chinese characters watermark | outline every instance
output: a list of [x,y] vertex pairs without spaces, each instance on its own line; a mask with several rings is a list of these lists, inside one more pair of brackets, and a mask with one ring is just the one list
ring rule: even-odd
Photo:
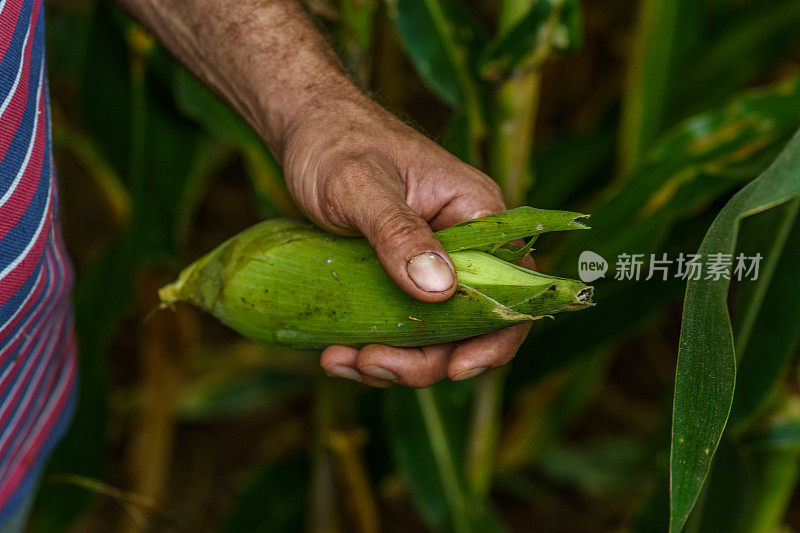
[[[653,279],[666,281],[671,278],[677,278],[685,280],[709,280],[734,279],[738,281],[758,279],[760,263],[764,257],[759,253],[749,256],[741,253],[737,255],[718,253],[709,254],[704,258],[699,254],[688,254],[680,253],[676,258],[670,258],[667,253],[655,254],[636,254],[620,253],[615,260],[614,279],[620,281],[648,281]],[[598,254],[588,250],[581,253],[578,268],[580,280],[588,283],[605,276],[609,268],[608,262]]]

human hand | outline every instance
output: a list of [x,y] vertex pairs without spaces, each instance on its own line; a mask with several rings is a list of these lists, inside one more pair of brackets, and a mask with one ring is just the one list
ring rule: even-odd
[[[333,52],[297,0],[119,0],[123,5],[150,29],[187,66],[235,108],[247,120],[282,164],[289,189],[308,218],[332,233],[367,236],[390,279],[411,296],[430,303],[446,300],[457,289],[453,264],[432,232],[472,218],[506,210],[500,190],[490,178],[459,160],[375,104],[348,80]],[[371,345],[358,350],[341,346],[329,346],[322,354],[321,365],[330,374],[385,387],[394,382],[413,387],[426,387],[446,377],[463,380],[510,361],[531,326],[523,324],[463,341],[408,349]]]
[[[441,302],[453,295],[457,284],[452,263],[433,232],[463,221],[506,210],[500,189],[489,177],[458,159],[378,106],[361,93],[355,91],[345,96],[340,94],[317,102],[305,110],[286,132],[281,157],[289,190],[307,216],[322,228],[336,234],[365,236],[370,242],[387,274],[406,293],[424,302]],[[486,370],[506,364],[514,355],[530,329],[530,322],[461,341],[411,348],[400,348],[374,344],[358,349],[342,346],[330,346],[323,351],[320,364],[329,375],[351,379],[373,386],[386,387],[396,383],[412,387],[427,387],[446,377],[455,380],[469,379]]]

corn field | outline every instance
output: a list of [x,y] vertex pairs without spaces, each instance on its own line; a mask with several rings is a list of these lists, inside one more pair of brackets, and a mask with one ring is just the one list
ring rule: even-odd
[[[513,363],[479,378],[414,390],[397,386],[382,391],[324,376],[316,352],[257,345],[186,304],[159,311],[158,289],[175,279],[181,269],[241,230],[266,219],[299,216],[274,158],[246,123],[166,53],[152,37],[113,3],[89,0],[49,0],[47,17],[54,145],[60,177],[64,233],[78,276],[75,301],[81,372],[79,407],[73,425],[50,461],[32,514],[32,532],[108,532],[405,531],[508,532],[753,532],[800,531],[800,493],[796,489],[800,459],[800,132],[800,2],[789,0],[307,0],[305,4],[357,83],[384,106],[498,181],[509,205],[589,213],[591,230],[545,234],[535,242],[538,271],[577,279],[582,251],[608,261],[607,275],[592,282],[596,307],[537,321]],[[696,254],[706,269],[712,256],[761,256],[758,278],[663,276],[644,267],[638,280],[613,275],[620,257],[673,258]]]

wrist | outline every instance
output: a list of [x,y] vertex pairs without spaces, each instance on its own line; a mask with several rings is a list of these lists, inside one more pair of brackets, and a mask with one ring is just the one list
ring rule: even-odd
[[274,153],[282,161],[312,145],[319,148],[354,147],[373,144],[380,139],[388,141],[392,134],[393,125],[403,127],[402,123],[369,98],[345,77],[343,83],[317,84],[296,100],[280,122],[281,127],[277,132],[277,145],[279,150]]
[[326,124],[326,117],[334,110],[353,109],[364,106],[363,101],[369,99],[334,65],[327,65],[316,70],[315,74],[310,76],[307,67],[300,67],[281,86],[268,88],[269,84],[259,83],[261,89],[255,95],[258,120],[255,127],[262,138],[279,162],[284,161],[288,147],[299,132],[317,128],[322,129]]

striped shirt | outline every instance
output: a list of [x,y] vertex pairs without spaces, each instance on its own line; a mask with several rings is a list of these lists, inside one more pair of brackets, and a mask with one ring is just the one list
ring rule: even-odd
[[45,58],[43,0],[0,0],[0,526],[8,519],[30,493],[45,460],[68,424],[75,400],[76,362],[70,295],[72,275],[58,226],[58,200],[51,146],[51,130]]

